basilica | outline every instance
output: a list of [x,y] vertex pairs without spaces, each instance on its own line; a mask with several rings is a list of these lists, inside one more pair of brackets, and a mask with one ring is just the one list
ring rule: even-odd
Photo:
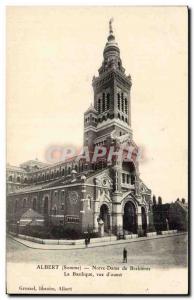
[[[44,163],[37,160],[31,160],[16,166],[7,165],[7,223],[12,224],[18,224],[22,226],[22,221],[25,216],[33,215],[30,225],[41,223],[43,227],[47,224],[55,224],[70,228],[82,233],[86,231],[88,227],[94,232],[99,232],[99,227],[103,226],[105,235],[109,232],[116,235],[121,232],[138,234],[144,231],[148,231],[152,216],[151,190],[145,185],[140,177],[138,155],[131,155],[129,159],[117,159],[119,150],[129,146],[137,149],[133,136],[131,120],[131,100],[130,93],[132,84],[130,75],[126,75],[120,55],[120,51],[113,32],[112,21],[110,21],[108,38],[103,51],[103,59],[102,64],[98,70],[98,76],[93,78],[92,83],[94,94],[93,103],[84,114],[84,130],[83,147],[89,149],[89,154],[98,153],[95,160],[86,161],[86,157],[82,156],[73,157],[53,164]],[[106,149],[108,154],[112,153],[111,159],[107,159],[109,155],[99,155],[99,148]]]

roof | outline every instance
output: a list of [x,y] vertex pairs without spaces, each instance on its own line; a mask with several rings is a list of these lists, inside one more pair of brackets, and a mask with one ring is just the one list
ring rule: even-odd
[[92,177],[90,176],[95,176],[103,171],[108,168],[104,168],[103,170],[99,170],[95,171],[91,170],[85,171],[75,174],[76,176],[76,182],[75,179],[72,183],[73,178],[69,175],[68,177],[64,178],[60,178],[56,180],[45,183],[39,184],[35,184],[27,186],[23,188],[21,188],[13,192],[10,192],[9,195],[10,196],[24,193],[40,191],[41,190],[53,187],[57,187],[60,185],[65,185],[73,183],[73,184],[82,182],[83,178],[82,176],[85,175],[86,177],[86,179]]
[[91,104],[89,108],[86,110],[85,114],[89,112],[92,112],[97,113],[97,111],[92,104]]
[[45,183],[39,184],[35,184],[29,185],[23,188],[21,188],[11,193],[10,191],[9,195],[15,194],[19,194],[27,192],[35,192],[46,188],[49,187],[55,186],[55,185],[63,180],[61,177],[60,179],[53,181],[52,181]]
[[33,160],[29,160],[25,162],[24,162],[20,165],[32,164],[45,165],[49,165],[46,163],[42,162],[37,159]]
[[11,165],[7,164],[6,168],[7,170],[20,171],[20,172],[27,173],[26,170],[21,167]]
[[42,219],[44,218],[43,215],[42,215],[31,208],[29,209],[22,215],[20,219],[33,219],[38,218]]

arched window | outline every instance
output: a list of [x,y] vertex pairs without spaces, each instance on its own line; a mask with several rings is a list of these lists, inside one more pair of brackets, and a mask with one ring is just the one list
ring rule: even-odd
[[122,182],[125,183],[125,175],[126,174],[122,173]]
[[117,93],[117,102],[118,108],[120,111],[120,95],[121,94]]
[[56,176],[59,177],[59,170],[57,170]]
[[107,110],[111,109],[110,108],[110,95],[111,94],[107,93]]
[[92,207],[92,200],[90,195],[88,195],[88,209],[91,209]]
[[33,206],[32,204],[33,210],[36,210],[37,206],[37,199],[35,197],[33,200]]
[[122,120],[124,121],[124,116],[122,116]]
[[131,175],[127,174],[127,182],[129,185],[130,181],[130,176]]
[[26,206],[26,197],[23,201],[23,208],[27,207]]
[[124,112],[124,99],[122,99],[122,112]]
[[65,166],[65,177],[67,174],[67,166]]
[[126,117],[125,120],[126,124],[128,121],[128,119]]
[[72,168],[68,167],[68,176],[71,172],[71,169]]
[[102,107],[102,112],[104,112],[106,108],[105,99],[105,93],[103,93]]
[[11,175],[8,177],[8,180],[12,182],[13,179]]
[[62,170],[62,176],[66,175],[65,174],[65,170],[63,168]]
[[127,115],[128,111],[128,102],[126,97],[125,99],[125,112]]
[[84,166],[82,162],[80,166],[80,171],[83,172],[84,168]]
[[21,181],[20,177],[18,175],[17,180],[17,182],[20,183]]
[[53,215],[56,215],[57,213],[57,208],[58,207],[54,206],[53,211]]
[[78,170],[78,166],[76,164],[75,167],[76,173]]
[[24,183],[27,183],[27,178],[25,176],[24,181]]
[[98,112],[101,113],[101,99],[98,99]]
[[131,176],[131,184],[134,185],[135,183],[135,175],[133,173]]
[[119,112],[118,115],[119,120],[121,118]]
[[48,214],[48,196],[46,196],[44,200],[44,207],[43,208],[44,214]]
[[51,179],[53,179],[54,175],[53,171],[51,174]]
[[46,180],[45,179],[45,175],[43,173],[42,177],[42,181]]

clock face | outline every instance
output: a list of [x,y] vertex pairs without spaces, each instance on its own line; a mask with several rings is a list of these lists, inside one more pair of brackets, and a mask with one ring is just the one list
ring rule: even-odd
[[77,203],[78,199],[78,193],[76,191],[72,191],[70,192],[69,193],[69,199],[71,204],[75,205]]

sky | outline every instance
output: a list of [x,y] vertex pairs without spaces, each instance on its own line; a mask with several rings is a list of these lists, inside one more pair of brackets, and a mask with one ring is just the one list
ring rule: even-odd
[[7,162],[13,165],[18,165],[27,160],[37,158],[42,161],[46,160],[45,154],[49,147],[56,145],[62,146],[73,145],[80,147],[83,141],[83,114],[93,101],[92,77],[97,74],[103,58],[103,51],[108,34],[108,23],[110,18],[114,17],[113,28],[121,53],[121,58],[127,74],[132,75],[131,104],[132,125],[134,141],[144,150],[144,158],[140,165],[140,174],[142,179],[155,195],[162,196],[164,202],[170,202],[182,197],[187,199],[187,183],[188,179],[187,150],[188,98],[187,81],[188,77],[187,62],[187,11],[185,7],[58,7],[41,7],[36,6],[16,7],[11,6],[7,8],[6,43],[6,94],[7,126]]

